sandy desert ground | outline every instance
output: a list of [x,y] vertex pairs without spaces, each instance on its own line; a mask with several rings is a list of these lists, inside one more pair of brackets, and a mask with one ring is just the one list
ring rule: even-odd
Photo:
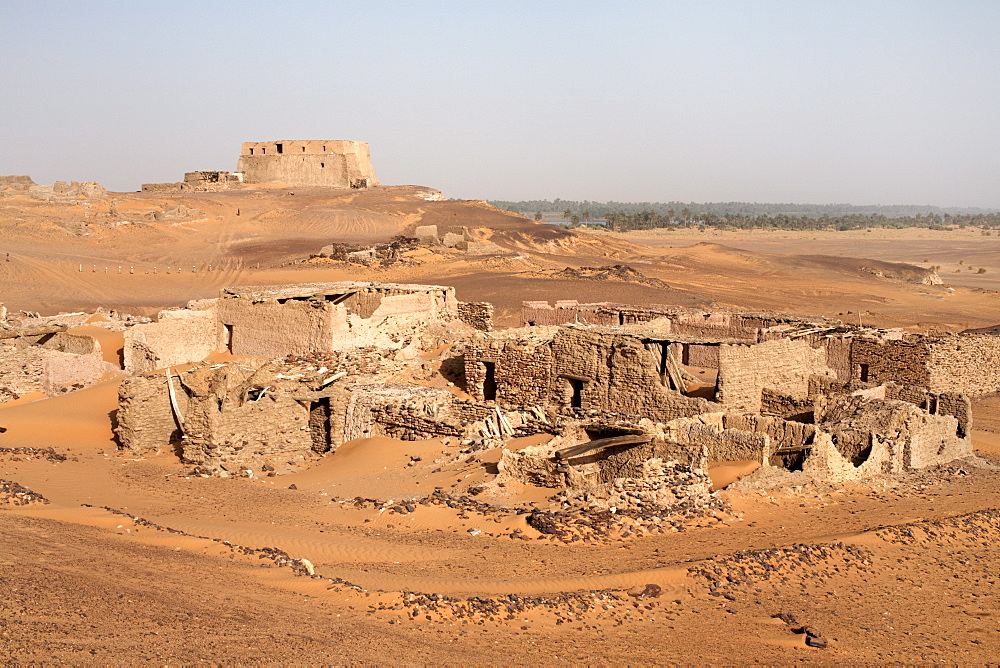
[[[562,541],[541,536],[517,514],[497,518],[468,504],[434,504],[435,489],[459,496],[491,475],[499,451],[455,458],[451,442],[365,439],[347,444],[309,471],[268,478],[202,478],[168,452],[141,460],[120,455],[112,433],[120,373],[90,388],[57,397],[0,404],[0,481],[10,499],[49,501],[0,507],[0,658],[6,663],[378,662],[383,663],[985,663],[1000,657],[1000,575],[1000,398],[977,400],[973,439],[979,459],[903,476],[872,487],[721,490],[729,510],[646,535]],[[1000,323],[1000,301],[992,283],[1000,274],[1000,239],[970,235],[922,238],[923,233],[832,233],[830,238],[697,234],[688,238],[577,233],[538,224],[476,202],[432,201],[426,188],[400,187],[353,192],[290,188],[168,195],[129,193],[73,204],[34,201],[13,195],[0,199],[0,299],[13,311],[90,311],[100,306],[143,315],[217,293],[222,286],[333,280],[404,281],[454,285],[462,300],[494,302],[499,325],[516,325],[522,299],[570,299],[645,304],[721,305],[828,316],[917,330],[983,327]],[[375,268],[307,258],[328,242],[382,242],[426,224],[466,226],[503,249],[501,255],[473,256],[446,249],[412,251],[406,262]],[[985,267],[987,274],[942,271],[943,286],[875,276],[870,261]],[[638,271],[597,280],[578,268],[621,264]],[[180,205],[196,211],[171,220],[150,218]],[[713,472],[721,488],[739,473],[724,467]],[[543,490],[524,488],[510,494],[541,501]],[[106,338],[105,353],[114,362],[121,342]],[[321,578],[299,577],[304,558]],[[807,646],[809,626],[828,646]]]

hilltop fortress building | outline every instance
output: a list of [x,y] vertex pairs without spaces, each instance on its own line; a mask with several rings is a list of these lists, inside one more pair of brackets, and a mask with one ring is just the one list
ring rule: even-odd
[[322,186],[361,189],[380,185],[371,163],[369,147],[366,142],[347,140],[279,140],[263,142],[243,142],[236,172],[212,171],[185,172],[184,182],[142,184],[142,192],[201,191],[227,190],[244,184],[279,183],[291,186]]
[[362,188],[379,185],[372,166],[367,142],[343,140],[280,140],[264,142],[243,142],[237,171],[243,174],[244,183],[256,183],[279,182],[294,185],[313,185],[346,188]]

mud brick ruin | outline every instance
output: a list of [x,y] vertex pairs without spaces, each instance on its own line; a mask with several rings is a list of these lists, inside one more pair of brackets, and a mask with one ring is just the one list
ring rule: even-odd
[[[503,449],[494,486],[513,481],[554,489],[569,505],[666,515],[712,504],[708,467],[721,462],[756,462],[761,472],[795,473],[823,482],[862,481],[970,457],[971,396],[1000,390],[1000,337],[987,333],[923,335],[848,326],[838,321],[781,314],[650,306],[525,302],[522,328],[493,330],[490,304],[459,302],[448,287],[348,282],[227,288],[218,297],[161,313],[157,322],[131,325],[125,331],[124,365],[131,376],[121,384],[117,434],[123,447],[136,454],[171,448],[205,475],[274,475],[298,468],[355,438],[385,436],[406,440],[448,436],[468,450],[499,447],[512,436],[551,435],[543,444]],[[218,350],[232,354],[228,361],[201,361]]]
[[369,147],[366,142],[345,140],[280,140],[264,142],[243,142],[236,172],[202,171],[186,172],[182,182],[148,183],[141,185],[142,192],[205,191],[225,190],[240,187],[244,184],[281,183],[292,186],[322,186],[357,189],[378,186],[379,182],[372,167]]
[[86,387],[117,370],[116,366],[104,360],[101,345],[95,338],[67,331],[71,326],[80,325],[89,317],[85,314],[70,314],[66,316],[47,318],[25,313],[9,317],[6,308],[0,303],[0,401],[13,400],[30,393],[42,393],[50,396]]
[[193,301],[187,307],[160,312],[157,322],[134,327],[125,332],[125,371],[142,372],[202,360],[213,351],[226,350],[232,354],[268,358],[377,345],[395,349],[414,343],[426,327],[456,320],[468,312],[478,326],[486,326],[484,312],[460,307],[452,288],[438,286],[337,282],[232,288],[223,289],[218,299]]
[[243,143],[237,171],[243,174],[244,181],[251,184],[256,183],[278,182],[296,185],[329,186],[343,188],[365,188],[379,185],[372,166],[369,147],[366,142],[342,140],[280,140],[264,142],[247,142]]

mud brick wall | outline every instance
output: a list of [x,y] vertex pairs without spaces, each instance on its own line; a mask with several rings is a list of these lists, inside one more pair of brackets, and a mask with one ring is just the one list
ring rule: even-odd
[[273,301],[255,302],[234,297],[223,297],[218,304],[220,322],[231,327],[231,350],[234,354],[269,358],[295,354],[300,355],[315,351],[333,350],[334,330],[346,330],[346,309],[339,309],[331,302],[290,300],[283,304]]
[[609,326],[615,326],[646,322],[666,316],[669,312],[667,308],[627,306],[614,304],[580,304],[573,300],[557,301],[553,307],[547,301],[526,301],[522,303],[522,311],[521,326],[539,326],[580,323]]
[[958,425],[957,436],[964,438],[969,434],[973,424],[971,402],[968,396],[963,394],[946,392],[937,395],[937,402],[935,414],[954,416],[958,421]]
[[458,302],[458,319],[467,324],[480,331],[492,331],[493,327],[492,320],[494,312],[494,308],[492,304],[487,302]]
[[834,371],[838,380],[846,382],[852,379],[851,352],[853,339],[846,338],[839,336],[827,336],[819,334],[805,336],[813,347],[821,347],[825,349],[827,366]]
[[160,312],[157,322],[137,325],[126,330],[124,334],[124,350],[123,354],[126,373],[145,373],[175,365],[202,360],[221,347],[220,329],[215,308],[205,310],[181,309]]
[[381,434],[402,440],[415,440],[447,435],[454,436],[461,436],[464,432],[464,428],[460,423],[446,420],[430,418],[418,407],[391,404],[375,408],[372,412],[374,422],[379,428]]
[[189,436],[183,443],[183,458],[188,462],[210,466],[232,464],[237,468],[241,465],[257,465],[262,458],[293,458],[299,455],[312,455],[313,444],[309,427],[309,409],[300,403],[286,396],[266,394],[258,401],[247,401],[238,406],[228,401],[225,410],[220,410],[216,396],[203,396],[189,402],[185,420],[185,430]]
[[949,336],[931,343],[929,365],[930,377],[928,387],[935,392],[958,392],[974,397],[1000,392],[1000,336],[988,334],[967,334]]
[[[116,370],[116,366],[104,361],[99,346],[91,346],[92,353],[77,354],[33,346],[21,346],[9,344],[0,344],[0,389],[5,390],[4,395],[22,395],[32,392],[42,392],[49,395],[57,394],[69,388],[87,386],[97,381],[103,374]],[[90,337],[75,337],[86,339]]]
[[539,326],[554,325],[578,322],[606,325],[619,325],[618,311],[610,309],[596,310],[598,305],[580,305],[575,302],[556,302],[555,308],[544,301],[531,301],[522,303],[521,326]]
[[782,448],[801,447],[811,444],[814,440],[817,430],[814,425],[784,420],[780,418],[756,415],[747,415],[727,414],[723,420],[724,428],[745,431],[767,436],[773,445],[773,449]]
[[764,388],[762,392],[762,402],[760,412],[765,415],[774,416],[788,419],[808,416],[813,410],[813,402],[811,398],[796,398],[785,395],[769,388]]
[[461,435],[464,430],[464,419],[455,417],[453,406],[457,401],[454,396],[445,390],[394,384],[349,385],[337,390],[337,397],[331,399],[331,422],[338,422],[331,430],[334,447],[346,441],[369,436],[388,436],[408,440],[446,435]]
[[769,438],[765,435],[743,430],[727,428],[720,429],[710,425],[690,424],[683,431],[688,443],[704,446],[708,463],[736,461],[762,461],[770,442]]
[[717,369],[719,360],[719,347],[716,345],[707,345],[685,344],[683,348],[682,363],[689,366],[707,369]]
[[669,317],[673,324],[671,332],[677,334],[700,337],[739,338],[751,338],[756,341],[756,328],[748,332],[741,328],[738,321],[734,322],[734,316],[727,312],[690,312],[686,311],[673,314]]
[[687,397],[664,386],[657,371],[658,363],[645,348],[641,340],[631,336],[580,329],[568,328],[559,331],[552,342],[553,364],[552,372],[553,380],[550,402],[569,406],[571,380],[582,380],[581,408],[611,411],[632,416],[641,416],[660,421],[666,421],[710,411],[710,403],[703,399]]
[[[181,440],[182,433],[174,417],[164,375],[138,375],[124,379],[119,388],[119,401],[115,431],[121,447],[134,453],[138,453],[168,446]],[[175,377],[174,385],[182,415],[187,407],[187,396],[181,389]]]
[[906,386],[890,382],[886,387],[886,398],[900,400],[913,404],[935,415],[949,415],[955,417],[958,421],[957,435],[964,438],[971,428],[972,420],[971,401],[966,395],[958,393],[934,393],[917,386]]
[[645,348],[640,340],[625,336],[616,337],[603,369],[599,368],[594,384],[600,403],[588,403],[585,390],[584,408],[596,408],[634,416],[639,416],[662,422],[712,411],[712,403],[700,398],[688,397],[670,389],[664,385],[656,369],[657,363]]
[[0,344],[0,388],[4,388],[8,394],[19,396],[31,392],[43,392],[45,385],[45,360],[39,349],[32,347],[22,347],[9,344]]
[[962,438],[957,435],[956,419],[951,416],[941,415],[915,415],[907,423],[909,440],[904,445],[904,465],[908,468],[923,468],[940,465],[973,454],[971,442],[968,438]]
[[525,340],[494,340],[469,345],[464,355],[466,388],[470,395],[480,401],[485,400],[484,388],[487,378],[487,363],[493,363],[497,403],[504,406],[518,406],[525,407],[545,405],[552,375],[553,354],[549,342]]
[[56,334],[40,345],[45,348],[81,355],[88,355],[100,351],[101,347],[96,338],[84,335],[72,334],[65,332],[61,332]]
[[[851,358],[852,378],[877,383],[894,381],[905,385],[909,384],[930,388],[930,350],[926,340],[918,336],[905,340],[880,341],[873,339],[854,338],[852,347]],[[862,376],[862,365],[867,365],[867,379]]]
[[769,341],[754,345],[721,345],[717,399],[728,406],[754,412],[760,411],[762,404],[762,390],[767,387],[789,397],[805,399],[808,395],[809,377],[813,375],[832,375],[832,371],[826,366],[826,352],[821,349],[813,349],[806,341],[800,339]]

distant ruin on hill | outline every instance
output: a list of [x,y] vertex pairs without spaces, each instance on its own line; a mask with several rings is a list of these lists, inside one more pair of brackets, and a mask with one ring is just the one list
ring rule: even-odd
[[237,171],[243,173],[244,183],[256,183],[279,182],[294,185],[310,185],[359,188],[379,185],[371,163],[369,147],[366,142],[345,140],[281,140],[265,142],[243,142]]
[[359,189],[380,185],[371,163],[369,146],[366,142],[347,140],[279,140],[263,142],[243,142],[236,172],[210,171],[187,172],[182,182],[142,184],[142,192],[199,191],[228,190],[244,184],[280,183],[292,186],[323,186]]

